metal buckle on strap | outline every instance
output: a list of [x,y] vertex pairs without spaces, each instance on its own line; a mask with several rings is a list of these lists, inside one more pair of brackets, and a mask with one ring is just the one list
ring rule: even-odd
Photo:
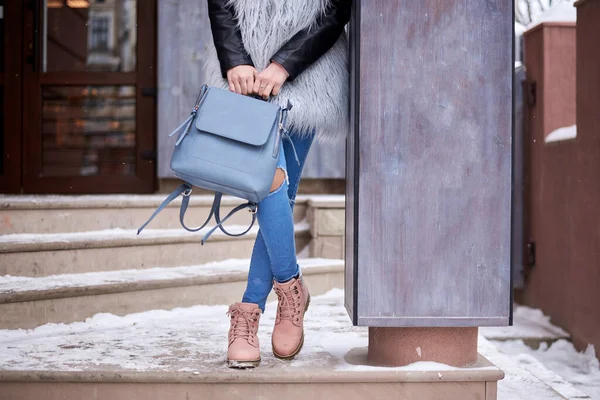
[[183,196],[189,197],[190,196],[192,192],[192,188],[191,187],[187,189],[183,192]]
[[248,209],[249,212],[254,215],[255,214],[257,213],[258,206],[256,205],[252,205],[254,206],[250,206]]

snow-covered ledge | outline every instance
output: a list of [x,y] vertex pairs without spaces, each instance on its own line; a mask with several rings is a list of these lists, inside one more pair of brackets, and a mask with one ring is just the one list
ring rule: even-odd
[[544,139],[545,143],[549,143],[562,141],[575,139],[577,136],[577,129],[576,125],[571,125],[573,126],[564,127],[557,129],[549,134]]
[[527,30],[530,30],[535,27],[543,23],[562,22],[569,22],[576,23],[577,19],[577,11],[572,2],[562,2],[554,5],[533,21],[527,26]]

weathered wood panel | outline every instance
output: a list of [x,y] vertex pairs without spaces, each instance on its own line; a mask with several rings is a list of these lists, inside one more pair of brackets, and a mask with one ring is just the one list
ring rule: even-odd
[[[175,138],[168,138],[167,134],[187,116],[205,79],[204,70],[206,47],[212,39],[207,11],[207,2],[203,0],[158,0],[158,35],[159,39],[158,58],[158,147],[158,178],[173,178],[169,165]],[[306,163],[303,176],[313,178],[344,178],[344,141],[337,143],[314,143]]]
[[349,221],[356,221],[347,231],[354,235],[345,241],[356,253],[353,279],[357,282],[355,324],[374,326],[456,326],[505,325],[509,322],[511,281],[510,262],[512,71],[513,2],[509,0],[445,0],[399,1],[361,0],[354,3],[359,17],[359,51],[355,105],[358,109],[354,151],[349,151],[349,162],[353,162],[354,191],[348,191]]
[[357,284],[358,250],[357,246],[358,242],[357,230],[359,189],[358,173],[359,163],[359,127],[360,109],[359,96],[360,44],[359,40],[360,24],[359,0],[354,0],[352,14],[349,29],[350,58],[349,62],[350,68],[350,131],[348,135],[346,147],[346,188],[345,213],[345,306],[352,320],[356,323],[358,310],[357,306],[358,294],[356,290]]

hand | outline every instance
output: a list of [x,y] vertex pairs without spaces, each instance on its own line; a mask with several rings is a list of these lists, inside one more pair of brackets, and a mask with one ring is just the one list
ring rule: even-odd
[[256,73],[254,83],[253,92],[265,99],[268,99],[270,95],[278,95],[282,87],[289,75],[285,68],[279,64],[274,62],[272,62],[266,69],[259,73]]
[[236,93],[245,95],[252,94],[255,83],[255,75],[258,73],[254,67],[250,65],[239,65],[232,68],[227,71],[227,78],[229,85],[229,90]]

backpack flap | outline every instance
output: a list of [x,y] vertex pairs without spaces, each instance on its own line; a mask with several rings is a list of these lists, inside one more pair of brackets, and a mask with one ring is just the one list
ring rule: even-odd
[[199,131],[219,136],[254,146],[261,146],[266,143],[278,120],[281,110],[278,105],[224,90],[210,88],[198,111],[195,126]]

